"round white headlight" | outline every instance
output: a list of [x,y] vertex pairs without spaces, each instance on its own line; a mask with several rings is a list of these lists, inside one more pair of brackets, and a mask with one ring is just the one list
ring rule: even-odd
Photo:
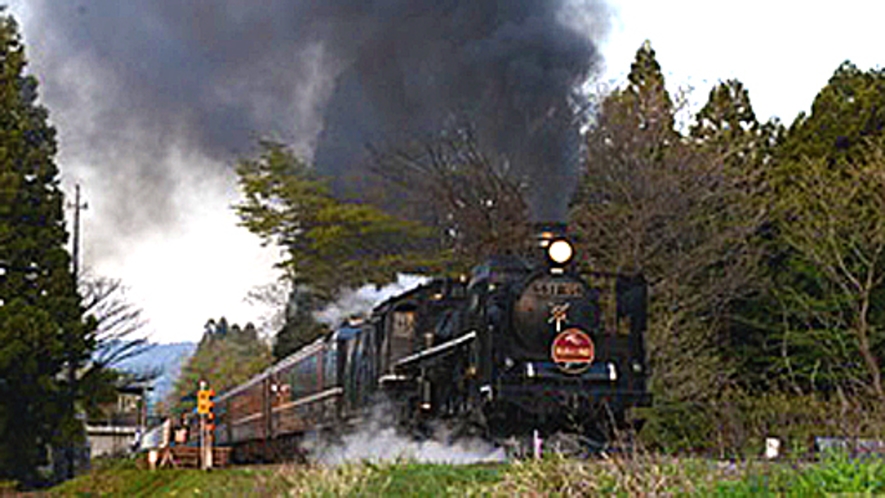
[[555,240],[547,247],[548,255],[553,262],[559,264],[564,264],[570,261],[573,255],[573,249],[571,245],[568,241],[561,239]]

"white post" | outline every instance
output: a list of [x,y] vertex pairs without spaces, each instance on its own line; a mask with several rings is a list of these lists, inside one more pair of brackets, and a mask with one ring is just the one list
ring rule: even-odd
[[206,443],[205,454],[205,470],[210,470],[213,466],[213,438],[211,433],[206,429],[205,439]]
[[533,431],[533,455],[535,459],[540,459],[542,455],[542,440],[537,429]]
[[779,456],[780,442],[779,438],[768,437],[765,441],[765,458],[771,460],[776,458]]

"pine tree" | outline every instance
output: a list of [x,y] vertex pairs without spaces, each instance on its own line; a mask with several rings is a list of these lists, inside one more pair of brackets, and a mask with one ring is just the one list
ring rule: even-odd
[[[783,128],[776,119],[762,124],[758,121],[752,106],[748,91],[738,79],[732,79],[718,84],[711,89],[707,102],[697,114],[689,132],[693,146],[708,155],[721,165],[722,171],[720,186],[731,190],[731,196],[720,196],[721,207],[718,212],[738,219],[728,219],[728,225],[740,224],[752,212],[765,212],[767,185],[764,180],[767,172],[771,167],[775,148],[783,133]],[[745,387],[768,389],[767,375],[776,352],[770,346],[770,330],[777,327],[772,322],[771,303],[775,300],[766,292],[770,283],[763,268],[758,268],[759,275],[741,298],[729,303],[722,314],[730,318],[724,323],[723,346],[733,352],[728,355],[736,366],[736,379]],[[764,235],[769,230],[770,220],[762,216],[755,227],[748,225],[747,238],[734,240],[735,248],[752,247],[753,253],[761,258],[766,244]]]
[[658,151],[670,144],[677,138],[674,123],[675,108],[669,93],[666,89],[664,76],[650,42],[646,40],[637,52],[628,77],[629,83],[621,96],[622,104],[629,110],[626,114],[632,120],[637,132],[646,135],[651,135],[655,144],[654,151]]
[[[656,218],[673,215],[669,212],[684,196],[679,185],[673,183],[674,171],[679,169],[686,152],[674,127],[674,106],[665,86],[664,77],[650,44],[647,40],[638,50],[625,88],[616,90],[604,98],[595,122],[587,134],[587,154],[586,168],[575,203],[574,221],[579,230],[595,247],[589,248],[598,267],[626,271],[649,271],[650,257],[662,236],[653,230],[664,225]],[[602,215],[602,210],[627,208],[634,213],[621,212]],[[632,233],[631,237],[606,235],[610,229],[614,233]],[[638,238],[628,243],[630,237]]]
[[359,286],[369,283],[384,284],[394,280],[397,272],[426,271],[429,265],[439,266],[439,262],[426,255],[426,249],[432,234],[421,225],[392,216],[369,204],[340,201],[334,198],[325,182],[317,176],[312,168],[279,144],[264,142],[260,159],[241,161],[236,168],[244,200],[235,207],[243,226],[261,237],[265,243],[274,243],[286,252],[286,259],[278,264],[295,286],[307,285],[318,301],[328,301],[342,288]]
[[47,123],[48,111],[37,103],[37,83],[35,78],[24,74],[26,59],[17,24],[11,16],[2,16],[0,20],[0,272],[0,428],[0,477],[29,481],[34,478],[36,466],[46,462],[46,446],[67,446],[82,435],[82,427],[74,416],[74,386],[67,384],[62,373],[65,364],[78,364],[87,358],[92,346],[88,327],[82,320],[82,311],[65,245],[67,238],[63,214],[63,196],[59,183],[59,172],[53,160],[56,151],[55,130]]
[[716,85],[710,92],[708,101],[696,116],[697,122],[690,128],[690,135],[703,145],[713,145],[721,149],[732,149],[737,142],[747,146],[752,146],[754,136],[760,127],[750,102],[749,93],[740,81],[733,79]]
[[202,379],[212,388],[219,394],[246,381],[269,366],[271,362],[271,352],[267,344],[258,338],[251,323],[242,328],[237,324],[230,325],[224,317],[218,320],[210,319],[205,326],[203,336],[197,349],[184,366],[171,394],[167,401],[174,413],[185,413],[195,406],[193,394]]
[[779,155],[784,159],[794,161],[801,157],[816,158],[826,158],[831,164],[840,161],[862,160],[869,141],[881,140],[885,131],[885,68],[862,71],[847,60],[838,67],[826,86],[821,90],[814,100],[810,115],[800,114],[791,126]]

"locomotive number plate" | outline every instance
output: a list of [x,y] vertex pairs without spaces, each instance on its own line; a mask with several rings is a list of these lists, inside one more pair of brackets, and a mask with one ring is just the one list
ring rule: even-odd
[[554,362],[564,371],[568,373],[579,373],[587,369],[594,359],[595,353],[595,348],[593,342],[587,334],[578,328],[570,328],[556,335],[553,341],[551,348],[551,355]]
[[574,282],[561,282],[541,281],[532,284],[532,292],[537,295],[546,297],[549,296],[553,297],[558,296],[579,296],[583,295],[583,289],[580,283]]

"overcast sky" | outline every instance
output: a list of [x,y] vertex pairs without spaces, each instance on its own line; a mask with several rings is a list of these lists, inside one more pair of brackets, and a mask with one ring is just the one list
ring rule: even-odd
[[[184,147],[173,147],[157,162],[170,169],[179,164],[207,163],[206,168],[192,168],[176,175],[174,202],[152,204],[151,199],[164,193],[122,190],[107,169],[95,169],[93,161],[126,161],[121,151],[96,157],[84,150],[83,134],[118,136],[121,130],[83,130],[100,121],[82,122],[75,107],[65,107],[70,100],[58,98],[55,104],[48,96],[45,102],[61,139],[59,160],[65,189],[72,195],[74,182],[80,183],[89,208],[82,214],[83,265],[96,274],[122,279],[130,288],[130,298],[144,309],[151,339],[161,342],[199,340],[205,320],[223,315],[233,322],[257,321],[267,310],[250,307],[242,299],[251,287],[272,281],[276,277],[271,267],[277,250],[260,248],[258,239],[239,227],[229,206],[238,199],[232,169],[212,167],[213,160]],[[849,59],[863,69],[885,65],[880,24],[885,15],[881,2],[844,0],[837,3],[747,0],[743,2],[695,1],[609,1],[608,30],[598,21],[593,36],[598,42],[603,60],[601,82],[616,85],[622,83],[638,46],[650,39],[671,89],[694,87],[693,100],[703,102],[712,84],[722,79],[739,78],[747,87],[758,118],[762,120],[777,116],[788,125],[800,111],[808,110],[814,97],[842,61]],[[107,76],[77,71],[77,65],[59,66],[52,56],[51,33],[37,30],[27,7],[29,0],[10,0],[10,9],[22,22],[33,73],[44,82],[44,70],[57,80],[46,82],[48,89],[71,87],[82,93],[92,91],[92,80]],[[122,198],[167,222],[149,230],[127,230],[125,225],[114,225],[117,235],[106,229],[109,220],[121,209]],[[302,126],[306,118],[293,118],[292,127]],[[201,174],[206,171],[227,171],[223,174]],[[296,144],[305,151],[310,142]],[[48,94],[63,95],[58,89]]]

